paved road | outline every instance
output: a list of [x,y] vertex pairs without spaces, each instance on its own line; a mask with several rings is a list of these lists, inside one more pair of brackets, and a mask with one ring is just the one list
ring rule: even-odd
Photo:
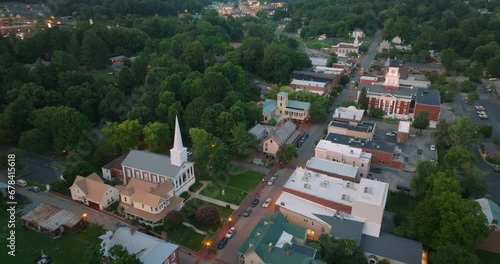
[[[483,105],[489,117],[489,120],[482,120],[478,118],[474,105],[467,105],[464,100],[460,92],[462,88],[462,81],[466,78],[459,78],[458,92],[453,103],[447,104],[454,109],[454,114],[457,116],[467,117],[469,118],[479,125],[488,125],[492,126],[493,133],[493,137],[500,137],[500,114],[500,108],[492,93],[486,93],[484,88],[480,88],[478,89],[480,97],[476,105]],[[486,180],[489,194],[491,195],[491,199],[498,204],[500,203],[500,178],[498,174],[493,171],[492,166],[485,162],[480,155],[478,148],[479,144],[484,144],[494,149],[498,149],[490,142],[480,142],[474,146],[469,151],[474,154],[478,160],[477,165],[482,171],[486,173]]]
[[[379,31],[377,31],[372,41],[369,46],[369,48],[365,57],[361,65],[364,71],[368,71],[369,67],[370,69],[371,64],[374,59],[376,54],[377,54],[377,49],[382,40],[382,33],[379,29]],[[363,71],[362,70],[360,75],[362,75]],[[359,80],[359,77],[355,79]]]

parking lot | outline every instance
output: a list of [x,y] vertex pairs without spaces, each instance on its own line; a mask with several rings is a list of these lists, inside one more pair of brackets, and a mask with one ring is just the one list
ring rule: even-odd
[[381,173],[372,173],[371,177],[375,180],[377,180],[388,183],[390,191],[396,191],[397,185],[402,185],[410,187],[412,176],[413,178],[413,173],[404,172],[398,169],[382,166],[376,165],[372,165],[371,168],[379,168],[382,170]]

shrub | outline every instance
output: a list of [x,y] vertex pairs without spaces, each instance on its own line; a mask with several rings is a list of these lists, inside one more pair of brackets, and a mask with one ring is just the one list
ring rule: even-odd
[[66,196],[71,197],[71,192],[70,192],[68,184],[64,181],[60,180],[61,181],[57,181],[51,184],[51,191],[53,191]]
[[197,209],[195,217],[197,221],[202,222],[200,223],[205,223],[208,225],[215,226],[219,224],[221,220],[221,218],[220,213],[218,209],[212,206],[202,206]]
[[500,165],[500,159],[494,158],[489,156],[487,157],[486,158],[487,161],[496,165]]
[[189,187],[189,191],[194,192],[195,192],[203,186],[203,184],[199,182],[195,182],[194,184]]
[[382,110],[384,109],[378,108],[374,108],[370,110],[370,116],[371,116],[375,118],[382,118],[385,114],[386,113]]
[[226,204],[225,208],[226,207],[228,209],[230,209],[230,204]]
[[492,142],[497,145],[500,145],[500,138],[498,137],[494,138],[493,138]]
[[328,130],[326,127],[323,131],[324,135],[327,135],[328,131]]
[[190,196],[188,192],[183,192],[180,196],[180,197],[185,199],[186,201]]
[[178,225],[182,224],[183,221],[184,223],[184,215],[179,211],[173,210],[169,212],[168,212],[165,218],[164,217],[164,222],[167,223],[174,225]]
[[480,126],[479,129],[478,133],[484,138],[487,139],[487,138],[491,138],[492,134],[492,126],[484,125],[486,126]]

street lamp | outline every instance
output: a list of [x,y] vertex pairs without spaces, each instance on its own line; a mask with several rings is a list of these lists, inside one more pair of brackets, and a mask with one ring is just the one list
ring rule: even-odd
[[211,243],[212,242],[208,241],[207,240],[206,245],[208,253],[209,255],[210,253],[210,247]]
[[232,225],[232,217],[229,217],[228,220],[230,227],[231,229]]

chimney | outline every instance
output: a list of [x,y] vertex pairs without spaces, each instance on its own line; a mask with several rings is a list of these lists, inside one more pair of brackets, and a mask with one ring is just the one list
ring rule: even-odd
[[290,247],[291,246],[287,247],[286,251],[286,255],[289,256],[291,252]]
[[490,194],[486,194],[484,198],[488,200],[490,200],[491,196]]
[[270,219],[269,224],[274,224],[274,222],[275,221],[271,220]]
[[268,246],[268,251],[271,252],[272,252],[273,248],[273,244],[271,243],[269,243]]
[[135,229],[131,228],[130,231],[130,235],[133,236],[135,232]]
[[163,231],[161,233],[161,238],[163,241],[167,241],[168,236],[167,238],[167,232]]

